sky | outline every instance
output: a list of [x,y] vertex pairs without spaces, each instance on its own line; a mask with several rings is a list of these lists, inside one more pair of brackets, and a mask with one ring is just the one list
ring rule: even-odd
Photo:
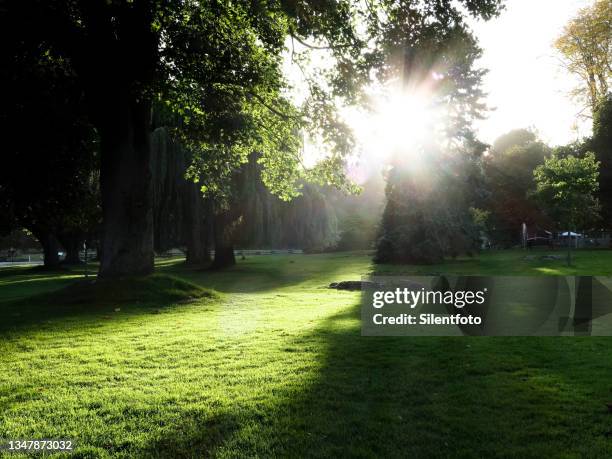
[[[590,134],[590,122],[577,116],[583,106],[569,97],[569,91],[582,83],[562,69],[558,55],[553,44],[567,22],[582,8],[591,4],[593,0],[505,0],[505,7],[500,16],[489,21],[467,20],[483,51],[483,57],[476,62],[477,67],[488,69],[483,81],[483,89],[487,94],[486,103],[491,109],[484,120],[476,122],[475,126],[479,139],[490,144],[499,136],[513,129],[526,128],[535,130],[541,139],[551,146],[567,144]],[[370,170],[393,150],[397,142],[408,143],[411,133],[404,121],[407,116],[413,121],[431,116],[419,104],[412,100],[407,103],[382,104],[376,115],[350,108],[341,112],[354,131],[357,142],[355,154],[360,158],[358,169]],[[317,142],[306,138],[304,161],[306,165],[314,165],[326,149]],[[296,88],[300,88],[300,75],[287,59],[287,71]],[[319,64],[327,62],[326,56],[318,56]],[[412,113],[405,107],[412,107],[418,112]],[[300,98],[305,95],[302,87]]]
[[552,145],[560,145],[576,140],[577,136],[590,135],[589,122],[580,122],[575,126],[577,115],[581,108],[580,104],[570,99],[567,93],[579,82],[561,69],[558,58],[553,47],[554,40],[561,34],[563,26],[576,14],[577,10],[590,4],[590,0],[507,0],[505,9],[499,17],[488,22],[481,21],[470,23],[483,51],[483,56],[478,65],[489,70],[483,81],[483,86],[488,95],[487,102],[495,111],[490,112],[488,118],[476,125],[481,139],[490,143],[501,134],[515,128],[534,127],[544,141]]

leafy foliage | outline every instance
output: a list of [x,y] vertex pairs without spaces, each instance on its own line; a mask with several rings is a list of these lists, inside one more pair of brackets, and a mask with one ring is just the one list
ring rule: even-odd
[[[11,58],[27,55],[61,64],[61,81],[71,81],[81,98],[78,105],[100,137],[105,258],[101,270],[107,275],[151,271],[149,178],[146,171],[150,147],[147,140],[152,104],[163,108],[177,121],[171,125],[182,144],[194,154],[188,178],[201,183],[203,192],[222,203],[229,202],[233,174],[253,151],[259,153],[263,180],[272,192],[287,200],[297,195],[303,179],[355,191],[344,171],[345,158],[353,151],[350,130],[337,113],[342,103],[363,103],[363,88],[373,82],[383,82],[397,74],[396,56],[410,50],[421,60],[439,54],[440,62],[429,61],[431,67],[450,75],[443,83],[447,106],[462,121],[448,126],[453,136],[463,136],[468,122],[478,111],[477,82],[481,74],[470,66],[479,53],[463,19],[466,13],[488,19],[500,10],[500,0],[425,1],[382,0],[374,4],[344,0],[325,2],[313,0],[273,0],[245,2],[222,1],[204,2],[170,0],[144,1],[100,0],[12,0],[3,11],[3,26],[15,25],[18,31],[12,39]],[[283,66],[289,41],[302,49],[292,47],[293,63],[302,69],[308,91],[303,104],[291,99],[291,88],[284,76]],[[325,141],[327,153],[315,167],[305,168],[301,159],[302,134],[306,132]],[[309,55],[321,51],[329,58],[329,68],[312,70],[305,65]],[[121,193],[133,195],[132,203],[121,200]]]
[[[352,132],[338,114],[339,105],[365,102],[363,89],[373,81],[384,82],[397,76],[396,56],[407,50],[427,49],[427,56],[437,55],[437,62],[426,62],[430,70],[450,71],[461,74],[463,78],[449,78],[442,85],[451,85],[439,91],[448,93],[448,107],[454,110],[456,123],[448,127],[458,133],[465,130],[468,118],[476,117],[481,93],[468,81],[481,78],[482,72],[465,65],[464,54],[474,52],[468,60],[478,57],[473,37],[466,31],[460,8],[448,1],[419,4],[403,1],[381,1],[374,4],[344,1],[323,3],[309,1],[281,2],[258,2],[245,16],[239,12],[240,6],[222,7],[216,16],[227,14],[232,17],[232,28],[223,29],[225,45],[235,54],[242,54],[241,63],[255,58],[257,71],[247,78],[248,86],[241,81],[226,84],[222,87],[194,79],[187,84],[197,92],[185,109],[178,107],[180,113],[187,112],[189,121],[193,126],[187,139],[197,138],[202,142],[190,145],[199,153],[190,174],[193,179],[202,181],[204,191],[216,195],[228,194],[230,171],[245,162],[251,151],[259,152],[263,179],[271,191],[286,200],[297,195],[302,179],[355,192],[357,188],[348,180],[344,171],[344,160],[353,150]],[[299,70],[307,90],[304,102],[296,106],[286,95],[291,89],[281,75],[280,65],[285,51],[283,37],[290,37],[291,64]],[[303,167],[300,156],[302,131],[327,145],[320,161],[312,168]],[[463,2],[471,13],[487,18],[499,11],[501,2],[494,0]],[[196,94],[202,91],[208,96],[219,97],[222,102],[201,110],[190,110],[208,99]],[[314,57],[328,61],[329,65],[322,69],[309,64]],[[229,81],[239,75],[242,69],[231,70],[225,63],[222,71],[230,74]],[[227,137],[202,136],[203,132],[218,133],[220,126]],[[240,125],[233,138],[230,134],[232,121]],[[246,41],[248,47],[233,48]],[[460,87],[453,86],[457,81],[466,82]],[[191,94],[181,86],[180,94]],[[222,184],[214,183],[220,178],[226,178]],[[245,29],[253,32],[243,37]],[[259,42],[265,53],[257,49]],[[265,13],[263,24],[259,15]],[[236,36],[234,28],[241,29]]]
[[77,243],[96,231],[100,216],[98,178],[99,161],[97,136],[84,112],[80,87],[71,74],[68,64],[62,59],[47,54],[41,55],[23,45],[17,36],[3,33],[4,48],[1,54],[4,64],[0,70],[0,78],[5,88],[0,120],[3,127],[4,167],[0,168],[0,199],[7,207],[3,212],[3,221],[9,216],[12,221],[9,227],[21,226],[29,229],[38,238],[51,233],[63,240],[76,238]]
[[488,221],[488,234],[494,244],[503,247],[509,247],[515,245],[518,241],[519,229],[522,223],[526,223],[530,227],[534,226],[546,228],[550,227],[550,220],[542,211],[538,203],[531,195],[536,186],[533,174],[534,169],[543,163],[545,159],[551,154],[551,149],[538,139],[534,133],[528,130],[518,129],[501,136],[493,143],[488,156],[483,159],[483,166],[486,194],[482,202],[483,208],[490,212],[490,217]]
[[562,56],[564,67],[582,80],[582,86],[575,89],[572,94],[586,100],[590,110],[594,111],[600,98],[606,96],[609,90],[612,79],[612,3],[608,0],[596,0],[592,5],[580,10],[577,15],[566,25],[562,34],[555,43],[556,48]]
[[582,159],[572,155],[562,158],[555,155],[546,159],[543,164],[537,167],[533,173],[537,184],[536,191],[537,196],[545,206],[549,215],[555,220],[561,229],[571,229],[584,228],[593,223],[597,218],[600,206],[595,195],[598,189],[599,163],[592,152],[588,152]]

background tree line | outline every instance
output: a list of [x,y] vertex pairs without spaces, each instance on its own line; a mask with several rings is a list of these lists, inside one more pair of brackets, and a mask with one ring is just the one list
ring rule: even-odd
[[[354,104],[363,101],[363,88],[374,81],[386,81],[398,71],[390,62],[408,47],[415,50],[427,45],[432,35],[455,36],[465,29],[465,14],[487,19],[500,12],[499,0],[410,2],[398,0],[372,2],[291,0],[190,2],[167,0],[25,0],[3,2],[0,19],[3,48],[1,77],[6,98],[0,116],[6,131],[6,159],[0,183],[4,218],[31,230],[45,247],[45,263],[54,265],[59,241],[67,248],[93,231],[97,234],[101,278],[152,272],[155,238],[161,243],[163,230],[155,234],[153,196],[152,142],[160,142],[155,113],[159,113],[176,146],[171,151],[186,149],[187,177],[197,184],[206,204],[190,204],[192,223],[209,214],[205,227],[213,226],[215,253],[228,255],[219,264],[232,263],[228,248],[240,214],[236,209],[240,188],[235,184],[241,167],[257,151],[262,183],[281,199],[295,198],[307,182],[351,191],[356,189],[345,176],[344,159],[353,151],[350,131],[338,116],[338,103]],[[288,84],[281,69],[289,40],[301,44],[302,51],[292,50],[293,62],[304,72],[308,96],[299,105],[287,97]],[[324,139],[327,154],[312,168],[303,167],[300,157],[302,132]],[[332,65],[326,72],[308,72],[308,53],[325,48]],[[207,245],[206,232],[191,224],[191,234]],[[165,210],[157,218],[162,223]]]
[[[387,177],[387,201],[378,235],[376,260],[386,262],[435,263],[462,253],[472,254],[485,243],[495,247],[506,248],[520,245],[520,230],[523,222],[533,229],[553,231],[598,230],[612,230],[612,96],[609,91],[612,75],[612,4],[607,0],[595,0],[592,5],[582,9],[567,25],[554,45],[565,69],[577,76],[581,84],[572,93],[584,106],[583,115],[592,118],[593,135],[568,145],[551,148],[539,139],[535,130],[518,129],[501,136],[489,146],[479,143],[470,132],[471,118],[458,118],[460,129],[447,133],[447,137],[456,140],[445,145],[421,146],[421,154],[428,159],[427,170],[417,169],[413,165],[400,161],[393,165]],[[477,103],[481,75],[466,73],[480,53],[476,40],[462,40],[471,51],[457,54],[455,75],[462,75],[467,85],[462,93],[475,96],[467,99],[475,116],[485,113],[487,108]],[[429,46],[436,56],[448,54],[441,43]],[[437,94],[443,101],[446,94]]]

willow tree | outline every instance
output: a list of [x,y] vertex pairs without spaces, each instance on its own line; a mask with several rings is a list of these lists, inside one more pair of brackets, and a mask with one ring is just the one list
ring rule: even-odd
[[[289,192],[295,181],[299,161],[294,141],[274,138],[279,131],[268,131],[260,114],[270,112],[288,125],[279,132],[291,132],[294,140],[303,126],[318,132],[330,146],[329,155],[308,175],[339,186],[346,179],[342,171],[343,156],[349,153],[348,132],[338,120],[334,107],[336,100],[358,101],[359,89],[378,73],[385,74],[389,54],[397,51],[397,46],[419,39],[419,27],[437,33],[454,28],[465,10],[486,18],[498,11],[499,0],[426,1],[386,0],[372,2],[297,0],[277,0],[242,2],[219,0],[207,2],[170,0],[13,0],[2,5],[3,26],[17,32],[21,41],[44,56],[50,55],[67,63],[82,88],[91,121],[99,134],[101,155],[101,188],[103,215],[103,256],[99,274],[103,277],[150,273],[153,269],[153,224],[151,199],[150,142],[151,105],[157,99],[184,118],[183,134],[201,153],[198,163],[206,173],[210,162],[234,164],[256,145],[263,152],[264,180],[281,193]],[[289,36],[306,48],[327,48],[333,63],[331,70],[309,79],[310,98],[295,117],[283,95],[287,85],[282,74],[282,57]]]

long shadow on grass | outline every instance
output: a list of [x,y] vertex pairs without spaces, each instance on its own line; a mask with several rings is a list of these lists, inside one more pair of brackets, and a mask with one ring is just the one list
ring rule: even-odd
[[[436,441],[451,440],[456,436],[469,435],[469,428],[466,424],[466,411],[480,400],[480,393],[466,381],[465,364],[469,367],[471,359],[465,344],[456,339],[438,338],[431,339],[361,337],[358,320],[359,308],[355,306],[332,316],[313,332],[296,338],[287,349],[287,361],[292,360],[296,350],[322,349],[320,367],[311,374],[296,375],[288,373],[286,389],[266,394],[271,399],[268,410],[249,413],[241,411],[240,425],[226,423],[222,441],[203,451],[200,447],[207,444],[206,426],[202,423],[191,438],[184,436],[184,428],[178,428],[175,436],[170,435],[161,443],[152,444],[142,457],[155,453],[163,457],[196,457],[196,454],[175,455],[165,447],[171,445],[177,451],[196,451],[210,457],[217,455],[233,457],[237,455],[271,457],[415,457],[433,456],[441,449]],[[240,432],[253,426],[257,426],[256,438]],[[301,376],[306,380],[305,391],[296,391]],[[453,393],[460,393],[462,400],[451,400]],[[268,392],[260,388],[253,388],[258,392]]]
[[[189,427],[189,436],[182,428],[145,452],[144,457],[155,452],[162,457],[195,457],[194,451],[205,456],[320,457],[538,457],[554,455],[562,450],[569,456],[611,457],[612,447],[603,434],[607,421],[603,413],[592,413],[593,406],[584,406],[589,391],[584,379],[575,385],[570,378],[559,378],[556,370],[545,365],[548,351],[554,348],[556,338],[401,337],[361,337],[359,329],[359,307],[355,306],[329,317],[315,331],[293,340],[286,357],[288,363],[295,358],[294,352],[308,352],[316,348],[318,367],[298,374],[288,372],[282,389],[266,394],[269,400],[264,411],[240,412],[240,425],[230,412],[221,425],[215,426],[215,442],[211,443],[205,422]],[[580,353],[562,359],[562,366],[579,368]],[[170,447],[182,453],[174,455]],[[605,370],[597,376],[610,375]],[[559,357],[552,351],[550,358]]]
[[[323,341],[327,354],[315,381],[305,393],[282,400],[270,417],[269,435],[277,434],[280,453],[311,454],[321,457],[348,456],[397,457],[478,457],[507,456],[534,457],[557,453],[561,444],[568,454],[609,458],[612,447],[604,435],[609,421],[597,401],[589,402],[593,386],[587,383],[588,375],[579,369],[584,356],[579,348],[562,356],[553,351],[559,341],[551,338],[413,337],[360,337],[359,332],[359,307],[355,307],[328,319],[317,332],[299,339],[296,346]],[[609,380],[612,370],[601,370],[589,376]],[[573,381],[577,373],[581,374],[580,382]],[[558,365],[550,362],[559,357]]]

